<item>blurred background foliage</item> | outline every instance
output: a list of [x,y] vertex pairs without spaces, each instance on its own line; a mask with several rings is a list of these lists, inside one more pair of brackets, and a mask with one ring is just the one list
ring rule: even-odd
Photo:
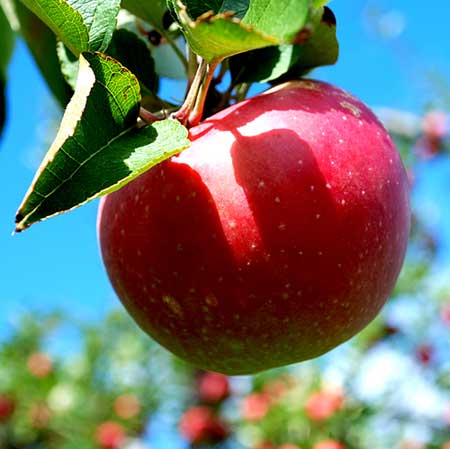
[[[430,103],[419,115],[386,107],[375,110],[393,136],[407,166],[411,184],[414,210],[411,240],[406,262],[392,297],[378,318],[354,339],[319,359],[251,376],[230,377],[197,370],[172,356],[141,332],[122,310],[110,312],[102,321],[84,321],[70,315],[67,309],[53,312],[31,312],[17,317],[11,329],[0,341],[0,449],[153,449],[202,448],[245,449],[450,449],[450,279],[441,264],[443,248],[449,246],[429,223],[428,211],[415,196],[425,171],[428,178],[433,178],[433,169],[447,161],[450,152],[449,111],[450,106],[448,82],[430,68],[424,75],[432,92]],[[378,2],[368,2],[365,19],[375,37],[390,41],[396,53],[408,58],[410,48],[399,38],[406,23],[399,12],[376,8]],[[180,69],[170,57],[166,75],[175,78]],[[157,50],[162,56],[157,61],[166,60],[168,48],[162,47]],[[150,33],[149,46],[158,47],[154,33]],[[441,208],[449,207],[443,191]],[[182,92],[179,84],[171,92]]]

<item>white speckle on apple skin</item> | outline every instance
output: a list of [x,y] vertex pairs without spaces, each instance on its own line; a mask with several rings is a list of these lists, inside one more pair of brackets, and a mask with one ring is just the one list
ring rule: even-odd
[[205,297],[205,302],[210,306],[215,307],[219,305],[219,303],[217,298],[212,292]]
[[173,296],[169,295],[166,295],[162,297],[163,302],[168,306],[173,313],[180,317],[184,316],[183,315],[183,311],[182,308],[178,302],[177,302]]

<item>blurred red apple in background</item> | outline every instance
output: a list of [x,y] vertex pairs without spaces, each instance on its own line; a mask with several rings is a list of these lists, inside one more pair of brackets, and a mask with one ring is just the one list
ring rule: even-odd
[[251,421],[260,421],[268,413],[270,406],[271,401],[269,395],[265,393],[252,393],[247,396],[243,398],[241,406],[241,413],[244,420]]
[[269,441],[264,441],[259,443],[252,449],[276,449],[276,446]]
[[53,366],[52,360],[46,353],[37,352],[30,355],[27,360],[27,367],[29,372],[34,376],[39,378],[43,378],[48,376],[52,372]]
[[416,349],[416,356],[418,360],[422,365],[426,366],[430,364],[433,360],[434,356],[434,349],[431,345],[427,344],[420,344]]
[[344,400],[342,393],[338,391],[326,390],[312,393],[307,400],[305,406],[305,412],[310,419],[314,421],[323,421],[330,417],[341,408]]
[[346,449],[344,445],[337,441],[333,440],[329,439],[331,440],[325,440],[318,443],[313,446],[313,449]]
[[211,372],[206,372],[201,374],[198,380],[198,391],[200,400],[207,403],[214,404],[222,401],[228,397],[230,392],[229,387],[229,382],[228,377],[224,375],[219,373]]
[[114,410],[117,415],[118,416],[124,419],[129,419],[134,417],[139,414],[141,409],[141,405],[137,397],[133,394],[125,394],[117,397],[114,403]]
[[45,429],[49,424],[52,417],[52,413],[49,407],[45,401],[38,401],[33,403],[30,408],[28,412],[28,416],[31,426],[36,429]]
[[4,394],[0,394],[0,423],[8,421],[10,419],[14,412],[16,404],[13,398],[9,396]]
[[293,444],[287,443],[288,444],[284,444],[278,447],[278,449],[302,449],[298,446]]
[[220,442],[226,438],[228,434],[228,430],[225,425],[213,412],[209,407],[203,406],[195,406],[188,409],[181,418],[179,424],[179,428],[180,432],[187,440],[193,444],[208,443]]
[[370,110],[353,96],[328,84],[315,81],[297,81],[286,84],[227,108],[190,130],[191,148],[151,169],[121,189],[105,197],[101,202],[98,225],[102,254],[111,282],[125,306],[141,327],[172,352],[202,368],[227,374],[251,373],[316,357],[350,338],[374,318],[390,294],[401,268],[407,244],[410,218],[408,180],[400,158],[388,134]]
[[126,434],[123,426],[119,423],[112,421],[105,421],[99,425],[96,431],[96,441],[102,448],[107,449],[117,449],[125,440]]

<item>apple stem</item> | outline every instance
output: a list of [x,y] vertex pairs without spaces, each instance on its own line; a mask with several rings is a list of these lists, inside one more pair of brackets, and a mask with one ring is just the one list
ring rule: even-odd
[[191,82],[185,99],[182,105],[178,111],[172,114],[172,118],[176,119],[182,123],[182,124],[187,125],[189,116],[191,112],[195,105],[197,96],[199,91],[201,82],[205,75],[207,71],[207,65],[206,61],[202,59]]
[[196,98],[195,104],[188,118],[188,124],[191,126],[195,126],[200,122],[202,117],[206,99],[208,91],[216,69],[220,63],[220,60],[209,64],[207,64],[207,69],[205,73],[199,88],[198,94]]
[[189,88],[186,98],[184,102],[178,111],[171,115],[171,118],[176,119],[186,126],[191,127],[196,125],[200,122],[202,115],[208,90],[216,68],[221,61],[209,63],[202,59],[201,59]]

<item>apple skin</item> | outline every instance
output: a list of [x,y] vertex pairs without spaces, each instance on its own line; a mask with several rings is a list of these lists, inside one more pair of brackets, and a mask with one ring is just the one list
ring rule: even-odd
[[111,282],[126,308],[142,328],[162,345],[180,357],[204,369],[229,374],[247,374],[316,357],[330,350],[353,336],[374,318],[392,291],[403,262],[409,233],[410,215],[408,179],[400,158],[388,134],[372,112],[353,96],[327,83],[308,80],[291,82],[227,108],[190,130],[191,148],[156,166],[119,190],[101,200],[98,223],[99,239],[104,262]]

